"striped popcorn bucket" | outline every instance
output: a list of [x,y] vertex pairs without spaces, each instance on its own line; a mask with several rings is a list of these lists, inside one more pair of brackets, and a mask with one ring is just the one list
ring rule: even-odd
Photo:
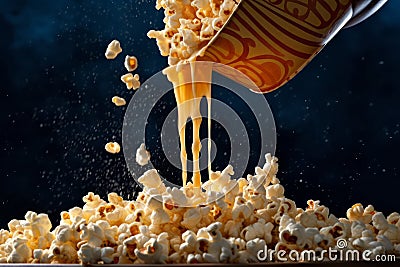
[[[231,78],[257,92],[266,93],[274,90],[283,85],[292,78],[310,62],[313,58],[329,41],[337,32],[347,24],[356,24],[372,14],[387,0],[374,1],[364,0],[250,0],[242,0],[229,20],[222,29],[213,39],[205,51],[204,56],[197,60],[217,62],[230,66],[242,72],[252,80],[253,84],[246,80],[241,80],[235,77]],[[225,73],[221,70],[222,74],[229,76],[229,73]]]

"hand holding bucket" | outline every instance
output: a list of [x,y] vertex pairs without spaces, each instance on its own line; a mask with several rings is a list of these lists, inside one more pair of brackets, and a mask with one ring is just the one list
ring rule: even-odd
[[232,16],[219,33],[215,36],[206,49],[203,57],[197,59],[204,61],[211,61],[228,65],[244,73],[256,84],[258,88],[234,77],[229,77],[258,92],[265,93],[272,91],[283,85],[292,78],[310,62],[314,57],[332,38],[342,28],[352,26],[362,21],[377,11],[387,0],[242,0]]

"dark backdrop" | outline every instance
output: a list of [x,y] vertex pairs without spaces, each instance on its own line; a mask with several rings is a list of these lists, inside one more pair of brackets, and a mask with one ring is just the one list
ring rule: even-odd
[[[147,39],[146,33],[149,29],[162,27],[162,12],[155,12],[153,0],[138,1],[38,0],[2,1],[0,3],[0,160],[0,211],[0,227],[4,228],[11,218],[22,218],[27,210],[49,213],[53,220],[58,220],[59,212],[82,204],[81,197],[91,190],[105,197],[108,192],[115,191],[126,197],[132,197],[134,181],[127,172],[122,153],[116,156],[104,152],[104,144],[111,139],[120,140],[124,108],[115,108],[109,101],[117,93],[129,99],[131,95],[118,80],[123,71],[122,56],[114,61],[104,60],[104,51],[109,41],[115,38],[120,40],[126,52],[136,54],[140,65],[138,70],[143,81],[166,66],[166,60],[160,56],[155,43]],[[338,216],[343,216],[346,209],[354,203],[372,204],[383,212],[400,211],[400,205],[397,196],[399,188],[400,108],[398,101],[400,97],[399,78],[400,74],[400,1],[391,0],[374,16],[357,26],[340,32],[317,57],[294,79],[279,90],[266,96],[275,116],[278,133],[277,155],[280,159],[280,177],[287,190],[287,195],[304,207],[308,198],[319,199]]]

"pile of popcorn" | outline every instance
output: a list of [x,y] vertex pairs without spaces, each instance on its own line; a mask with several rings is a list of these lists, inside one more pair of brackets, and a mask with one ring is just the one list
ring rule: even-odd
[[338,239],[345,239],[348,243],[347,249],[370,250],[375,255],[387,253],[400,255],[400,213],[392,213],[386,218],[371,205],[364,207],[358,203],[347,210],[347,218],[338,218],[329,213],[329,209],[317,201],[309,200],[306,209],[298,208],[295,202],[284,196],[284,189],[276,175],[278,168],[277,159],[268,154],[263,168],[257,167],[254,174],[237,180],[231,178],[233,170],[231,165],[222,171],[213,173],[211,180],[203,184],[203,190],[197,192],[190,183],[186,189],[169,188],[164,185],[156,170],[148,170],[138,179],[144,188],[135,201],[126,200],[114,193],[109,193],[107,202],[91,192],[83,198],[84,206],[61,212],[61,223],[52,230],[52,224],[46,214],[39,214],[29,211],[23,220],[13,220],[8,223],[8,230],[0,230],[0,263],[116,263],[120,264],[143,263],[258,263],[257,253],[266,246],[279,250],[311,250],[320,251],[335,246]]
[[168,61],[169,65],[175,65],[179,63],[186,63],[193,60],[198,56],[202,54],[211,40],[222,27],[232,14],[240,1],[230,0],[157,0],[156,5],[157,10],[163,8],[165,16],[164,20],[165,28],[159,31],[152,30],[148,32],[148,37],[156,39],[160,51],[163,56],[168,56]]

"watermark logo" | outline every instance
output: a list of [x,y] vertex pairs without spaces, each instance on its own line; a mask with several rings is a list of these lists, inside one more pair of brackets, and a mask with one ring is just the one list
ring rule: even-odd
[[347,248],[348,244],[346,240],[344,239],[338,239],[336,243],[336,247],[339,249],[343,249]]
[[344,239],[338,239],[336,242],[336,247],[329,247],[328,249],[314,250],[279,250],[269,249],[267,245],[265,245],[264,249],[258,251],[257,256],[258,260],[261,262],[269,261],[270,262],[278,261],[283,262],[289,261],[294,262],[305,262],[340,261],[371,261],[392,262],[396,261],[395,255],[385,255],[387,254],[376,255],[370,250],[365,250],[361,251],[354,249],[348,249],[348,241]]

